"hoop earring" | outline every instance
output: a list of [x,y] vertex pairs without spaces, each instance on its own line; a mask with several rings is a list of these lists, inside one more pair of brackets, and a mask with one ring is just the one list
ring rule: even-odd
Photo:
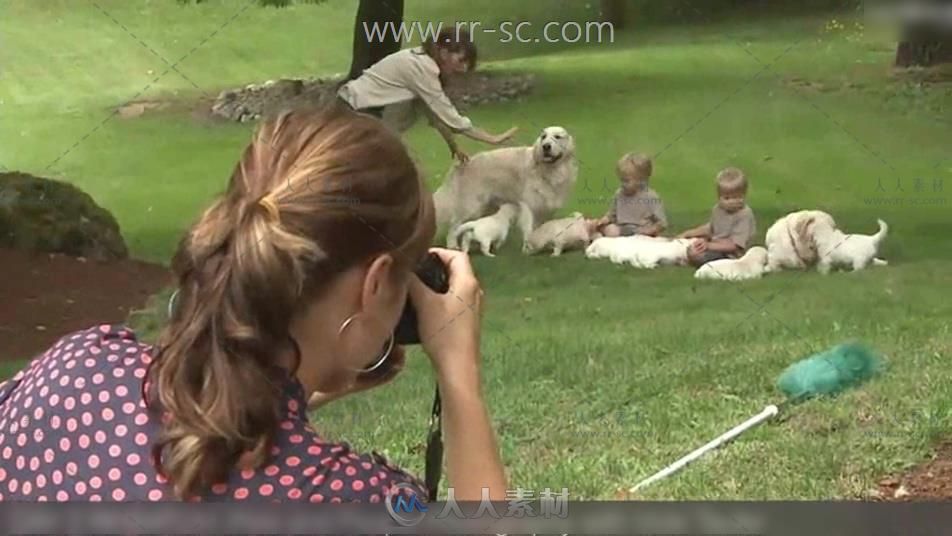
[[359,313],[350,316],[343,322],[342,323],[338,331],[338,337],[341,337],[340,336],[343,332],[350,324]]
[[382,354],[379,360],[373,365],[367,368],[359,369],[355,369],[362,373],[368,373],[373,371],[377,369],[387,361],[392,352],[395,342],[395,338],[393,334],[391,334],[388,339],[388,344],[386,350]]
[[[362,373],[372,372],[384,364],[391,354],[395,343],[395,337],[393,333],[391,333],[388,339],[387,346],[376,363],[367,368],[357,369],[350,369]],[[338,336],[340,336],[343,332],[351,323],[359,312],[347,318],[341,325],[338,331]]]

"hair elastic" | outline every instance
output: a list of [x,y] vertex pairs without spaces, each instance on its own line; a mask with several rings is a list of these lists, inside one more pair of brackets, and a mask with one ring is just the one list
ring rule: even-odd
[[275,201],[272,196],[269,194],[261,198],[257,203],[264,208],[268,213],[271,218],[275,221],[280,221],[280,212],[278,207]]

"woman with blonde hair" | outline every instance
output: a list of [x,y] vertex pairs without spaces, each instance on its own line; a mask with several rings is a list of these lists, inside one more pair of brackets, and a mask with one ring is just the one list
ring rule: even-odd
[[387,383],[400,370],[405,353],[393,343],[393,331],[408,298],[418,310],[422,346],[435,368],[443,403],[448,479],[458,499],[479,499],[485,487],[495,501],[505,497],[506,481],[480,387],[480,288],[465,254],[433,249],[448,267],[450,293],[432,293],[411,272],[426,253],[434,232],[432,199],[400,139],[378,121],[338,106],[321,111],[292,111],[263,123],[237,163],[226,192],[203,213],[181,242],[171,265],[179,288],[172,314],[155,347],[145,344],[126,326],[102,325],[66,335],[10,380],[0,384],[0,500],[68,501],[242,500],[250,498],[316,502],[383,501],[397,488],[426,497],[425,485],[377,454],[358,454],[347,444],[328,441],[308,422],[306,408]]

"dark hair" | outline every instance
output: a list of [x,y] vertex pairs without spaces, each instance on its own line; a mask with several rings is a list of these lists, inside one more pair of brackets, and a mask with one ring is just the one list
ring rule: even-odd
[[435,37],[430,40],[425,40],[421,45],[424,51],[435,60],[438,49],[446,50],[452,53],[464,52],[468,68],[469,72],[475,69],[477,62],[478,55],[476,46],[467,30],[461,27],[454,29],[442,29]]
[[384,253],[394,254],[395,273],[408,273],[427,251],[435,230],[431,195],[401,140],[379,121],[336,105],[320,111],[290,111],[262,124],[235,167],[226,192],[208,208],[182,240],[172,263],[179,291],[174,312],[159,338],[143,389],[149,409],[162,415],[163,431],[152,450],[159,473],[168,478],[179,498],[194,496],[227,478],[228,472],[242,460],[257,468],[267,462],[273,434],[280,421],[281,394],[274,379],[276,349],[288,347],[291,318],[324,292],[339,273]]

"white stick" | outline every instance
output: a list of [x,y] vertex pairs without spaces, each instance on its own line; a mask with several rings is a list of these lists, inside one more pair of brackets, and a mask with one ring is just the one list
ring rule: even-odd
[[780,411],[776,405],[768,405],[760,414],[756,415],[687,455],[655,474],[639,483],[630,489],[628,493],[632,493],[652,483],[662,479],[676,472],[691,462],[699,458],[708,452],[715,449],[749,429],[776,415]]

